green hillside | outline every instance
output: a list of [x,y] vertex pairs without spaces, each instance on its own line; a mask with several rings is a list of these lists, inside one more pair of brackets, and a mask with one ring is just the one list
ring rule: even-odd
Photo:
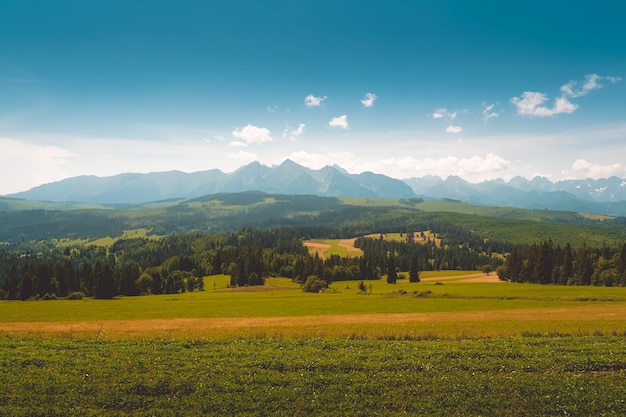
[[96,208],[104,208],[104,206],[95,204],[72,202],[60,202],[38,201],[4,197],[0,196],[0,212],[7,211],[38,210],[70,210]]
[[626,237],[626,227],[622,218],[585,215],[571,212],[476,206],[452,201],[423,201],[419,199],[390,200],[386,199],[341,199],[308,195],[282,195],[257,192],[215,194],[188,200],[170,200],[126,208],[106,209],[71,203],[47,203],[3,198],[0,202],[11,207],[11,211],[0,211],[0,242],[13,243],[66,238],[91,240],[99,238],[121,236],[125,230],[146,229],[157,235],[192,232],[207,233],[233,232],[245,227],[265,228],[289,227],[302,229],[303,238],[349,238],[373,233],[404,232],[431,230],[444,236],[451,227],[470,232],[477,237],[494,241],[527,244],[550,239],[556,244],[578,246],[584,241],[593,246],[622,243]]

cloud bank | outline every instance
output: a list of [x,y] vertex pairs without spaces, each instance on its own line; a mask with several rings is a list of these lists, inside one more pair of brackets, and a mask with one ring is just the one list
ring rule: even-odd
[[563,171],[564,174],[573,178],[593,178],[591,179],[607,178],[612,176],[616,176],[622,178],[626,178],[626,166],[622,164],[618,163],[606,165],[596,164],[589,162],[584,159],[577,159],[572,165],[570,170]]

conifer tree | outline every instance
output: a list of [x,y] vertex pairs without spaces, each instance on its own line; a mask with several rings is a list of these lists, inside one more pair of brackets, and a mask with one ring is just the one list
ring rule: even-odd
[[387,271],[388,269],[387,279],[387,283],[391,284],[395,284],[397,280],[397,275],[396,271],[395,260],[393,255],[392,255],[388,258],[387,267],[388,265]]
[[411,282],[415,283],[420,282],[418,266],[418,258],[414,256],[412,256],[410,261],[409,276],[409,282]]

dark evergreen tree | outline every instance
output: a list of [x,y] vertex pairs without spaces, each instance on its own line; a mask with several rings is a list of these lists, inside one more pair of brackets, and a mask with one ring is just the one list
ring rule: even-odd
[[21,285],[20,283],[20,300],[27,300],[35,295],[34,290],[33,281],[31,276],[30,271],[26,270],[22,273]]
[[389,256],[389,257],[387,261],[387,283],[391,284],[395,284],[397,281],[397,275],[395,263],[395,259],[393,255]]
[[94,297],[100,299],[112,299],[117,293],[116,287],[114,279],[114,275],[112,267],[107,263],[103,265],[98,261],[94,269],[95,277]]
[[415,283],[420,282],[419,271],[419,267],[418,258],[414,255],[411,259],[409,271],[409,282],[411,282]]

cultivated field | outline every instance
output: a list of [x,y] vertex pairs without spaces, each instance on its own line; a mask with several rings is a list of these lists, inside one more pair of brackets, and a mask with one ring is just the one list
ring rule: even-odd
[[226,288],[227,276],[205,277],[206,291],[171,295],[128,297],[111,300],[65,300],[30,302],[10,301],[1,302],[0,334],[15,336],[62,336],[98,338],[163,337],[219,338],[242,337],[327,337],[381,339],[470,338],[512,336],[531,334],[605,335],[626,334],[626,291],[622,288],[590,287],[563,287],[505,283],[497,280],[495,275],[486,275],[470,271],[422,272],[422,282],[415,284],[401,280],[395,285],[386,284],[383,280],[365,282],[368,291],[360,292],[355,281],[334,283],[329,292],[320,294],[303,293],[297,284],[285,278],[269,278],[265,287]]
[[390,416],[403,415],[457,416],[626,415],[626,292],[624,288],[543,286],[505,283],[472,271],[424,272],[420,283],[385,284],[384,280],[366,282],[367,292],[358,291],[356,282],[336,282],[328,293],[303,293],[297,284],[282,278],[268,279],[266,287],[226,289],[227,276],[205,277],[206,291],[171,295],[130,297],[107,300],[4,301],[0,303],[0,415],[23,416],[144,415],[277,415],[281,416],[316,415]]
[[[303,242],[311,255],[316,254],[323,260],[332,255],[336,255],[344,257],[356,257],[364,255],[362,250],[354,246],[356,238],[349,239],[314,239]],[[434,241],[437,246],[441,246],[441,239],[436,238],[429,230],[422,232],[414,232],[413,240],[418,243],[425,243],[429,241]],[[368,238],[376,239],[381,237],[386,240],[406,242],[406,235],[398,233],[385,233],[381,234],[372,234],[364,236]]]

